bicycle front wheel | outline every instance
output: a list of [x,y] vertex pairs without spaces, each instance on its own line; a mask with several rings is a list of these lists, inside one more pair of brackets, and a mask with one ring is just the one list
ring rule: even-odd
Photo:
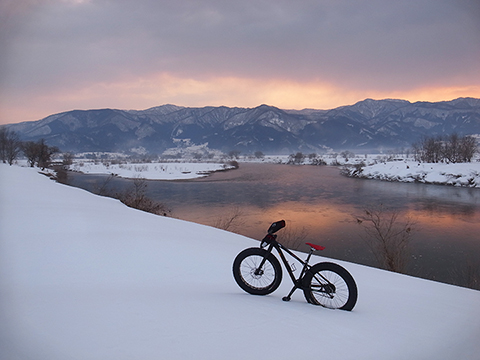
[[310,303],[333,309],[352,310],[356,303],[358,294],[356,284],[353,278],[347,270],[337,264],[326,262],[315,264],[306,274],[303,279],[303,289],[306,300]]
[[[239,253],[235,259],[233,265],[233,274],[236,282],[243,290],[251,294],[258,295],[266,295],[271,293],[277,289],[281,282],[282,276],[282,271],[281,266],[276,257],[265,249],[259,248],[248,248]],[[265,258],[265,261],[262,267],[259,267]]]

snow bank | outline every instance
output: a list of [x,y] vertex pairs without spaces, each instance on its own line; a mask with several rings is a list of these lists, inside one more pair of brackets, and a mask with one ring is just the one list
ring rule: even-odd
[[[16,360],[33,359],[37,360],[216,359],[245,359],[249,358],[290,359],[300,358],[369,359],[478,359],[480,352],[480,292],[388,272],[340,261],[352,274],[359,288],[359,300],[353,312],[329,310],[306,303],[301,292],[296,292],[289,304],[280,300],[292,287],[287,277],[280,288],[270,296],[260,297],[246,294],[235,284],[231,272],[233,258],[244,248],[258,245],[256,241],[217,229],[174,219],[161,217],[128,208],[115,199],[99,197],[80,189],[57,184],[30,168],[0,165],[0,359]],[[317,256],[313,262],[325,260]]]
[[153,180],[163,180],[190,179],[207,176],[211,172],[224,170],[234,168],[226,164],[212,163],[160,163],[116,164],[97,162],[88,162],[80,161],[70,166],[70,170],[81,172],[87,174],[113,174],[125,178],[133,178],[140,177]]
[[435,163],[420,163],[412,161],[386,162],[364,167],[360,170],[352,167],[348,169],[348,175],[353,177],[404,182],[417,182],[429,184],[439,184],[466,187],[473,187],[480,188],[480,162],[470,163],[447,164]]

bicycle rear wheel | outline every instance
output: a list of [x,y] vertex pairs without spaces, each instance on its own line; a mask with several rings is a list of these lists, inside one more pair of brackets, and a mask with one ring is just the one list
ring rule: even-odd
[[[276,257],[265,249],[259,248],[248,248],[239,253],[235,259],[233,265],[233,274],[236,282],[243,290],[251,294],[258,295],[266,295],[271,293],[277,289],[281,282],[282,276],[282,271],[281,266]],[[262,268],[258,267],[266,256],[266,259]]]
[[333,309],[352,310],[356,303],[358,294],[357,287],[353,278],[347,270],[337,264],[326,262],[315,264],[306,274],[303,279],[303,289],[306,300],[310,303]]

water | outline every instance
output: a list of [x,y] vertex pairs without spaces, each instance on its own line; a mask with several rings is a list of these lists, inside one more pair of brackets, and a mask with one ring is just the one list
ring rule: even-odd
[[[283,219],[287,220],[287,228],[278,233],[280,242],[283,238],[290,246],[305,250],[304,242],[308,241],[327,246],[321,255],[373,266],[377,263],[364,238],[364,227],[356,222],[365,209],[381,205],[399,212],[399,218],[409,217],[415,221],[413,236],[410,243],[407,272],[416,276],[464,285],[467,272],[479,266],[480,252],[480,190],[433,185],[382,182],[374,180],[354,179],[341,176],[338,168],[326,166],[298,166],[271,164],[242,164],[238,170],[215,173],[206,178],[186,181],[148,181],[148,195],[166,204],[172,211],[174,217],[208,225],[215,225],[220,219],[229,217],[235,212],[240,213],[239,222],[229,230],[260,240],[272,221]],[[92,190],[101,186],[106,177],[75,174],[72,181],[73,185]],[[130,180],[116,179],[109,184],[110,188],[119,190],[130,184]],[[305,241],[295,241],[296,234],[307,234]]]

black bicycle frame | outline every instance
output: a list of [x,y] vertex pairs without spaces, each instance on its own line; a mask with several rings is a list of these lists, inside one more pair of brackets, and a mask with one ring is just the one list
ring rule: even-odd
[[[291,296],[295,291],[297,289],[303,289],[302,279],[305,274],[311,267],[309,264],[309,261],[313,252],[313,249],[311,249],[306,259],[307,260],[302,260],[291,251],[280,243],[276,241],[276,235],[268,234],[262,241],[260,245],[263,249],[268,244],[267,254],[259,265],[258,269],[262,268],[269,254],[272,253],[274,247],[277,251],[294,285],[290,293],[282,300],[289,301]],[[302,264],[304,265],[298,278],[295,277],[294,272],[297,269],[292,269],[292,267],[289,263],[283,252],[284,251]]]

